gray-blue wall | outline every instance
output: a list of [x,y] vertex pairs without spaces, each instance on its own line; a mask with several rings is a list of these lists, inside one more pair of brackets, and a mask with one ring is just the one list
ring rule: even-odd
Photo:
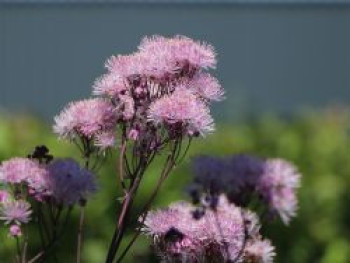
[[132,52],[143,35],[158,34],[170,35],[182,34],[210,42],[217,48],[219,59],[217,74],[227,92],[227,100],[223,103],[215,105],[215,115],[228,119],[234,119],[248,112],[276,111],[282,113],[293,113],[302,107],[321,107],[336,103],[350,103],[350,8],[345,5],[237,5],[233,4],[191,5],[157,5],[121,4],[29,5],[0,5],[0,107],[7,110],[30,110],[49,118],[60,110],[68,101],[89,96],[94,79],[104,72],[103,65],[106,58],[112,54]]

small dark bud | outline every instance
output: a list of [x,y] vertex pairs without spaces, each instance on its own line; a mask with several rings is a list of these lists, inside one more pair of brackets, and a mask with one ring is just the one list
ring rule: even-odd
[[200,220],[205,214],[205,210],[203,209],[197,209],[193,211],[192,210],[192,215],[195,220]]
[[175,242],[183,239],[184,238],[184,234],[179,231],[179,230],[174,227],[171,227],[166,233],[164,238],[166,239],[164,240],[171,242]]

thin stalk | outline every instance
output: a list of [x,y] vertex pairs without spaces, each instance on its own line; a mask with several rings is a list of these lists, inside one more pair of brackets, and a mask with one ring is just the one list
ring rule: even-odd
[[28,242],[25,240],[24,239],[23,250],[21,262],[24,263],[28,262],[26,261],[27,255],[27,250]]
[[76,262],[79,263],[81,262],[82,242],[83,244],[83,230],[85,214],[85,206],[81,206],[80,211],[80,216],[78,232],[77,249],[77,255]]
[[[48,245],[40,252],[28,261],[28,263],[35,263],[40,259],[48,254],[48,253],[57,243],[60,239],[64,232],[65,227],[66,227],[69,220],[70,215],[72,210],[71,206],[67,211],[64,222],[58,234],[55,239],[52,239]],[[44,261],[44,258],[43,259]]]
[[[80,213],[79,224],[78,228],[77,241],[77,249],[76,262],[79,263],[81,262],[82,255],[83,241],[83,236],[84,238],[83,232],[85,220],[85,211],[86,201],[84,200],[82,206],[81,204]],[[90,155],[91,157],[92,151],[90,142],[88,139],[84,140],[83,138],[83,142],[85,142],[84,147],[85,168],[85,169],[89,169]]]
[[22,257],[22,253],[19,239],[20,238],[16,237],[16,243],[17,253],[16,257],[18,261],[18,263],[20,263],[20,261]]
[[[174,161],[172,156],[168,156],[166,163],[160,176],[156,187],[154,191],[142,210],[141,214],[142,218],[140,222],[141,226],[144,223],[150,207],[157,195],[161,186],[174,166]],[[123,259],[126,255],[129,250],[137,239],[141,232],[141,228],[139,227],[133,237],[124,250],[121,254],[121,256],[117,259],[117,263],[122,261]]]

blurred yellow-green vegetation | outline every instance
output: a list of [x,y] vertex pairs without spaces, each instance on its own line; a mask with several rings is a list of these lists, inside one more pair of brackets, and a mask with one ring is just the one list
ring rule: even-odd
[[[267,114],[261,118],[248,120],[233,125],[218,125],[216,133],[206,138],[197,140],[192,146],[185,161],[176,168],[162,189],[153,207],[165,206],[173,201],[187,198],[185,191],[186,185],[191,179],[190,158],[198,154],[225,155],[240,153],[248,153],[264,157],[281,157],[289,160],[298,166],[302,175],[302,186],[299,192],[300,209],[297,217],[286,228],[280,221],[263,228],[267,236],[271,238],[277,249],[276,262],[297,263],[311,262],[332,263],[350,262],[350,135],[350,111],[342,109],[331,109],[317,112],[309,112],[287,119]],[[88,204],[84,252],[84,263],[103,263],[116,220],[116,209],[120,208],[118,199],[121,195],[117,184],[115,156],[110,156],[98,174],[99,191]],[[49,125],[33,117],[0,115],[0,161],[15,156],[26,156],[36,145],[45,144],[56,157],[72,157],[79,159],[77,152],[72,145],[58,140],[52,133]],[[58,247],[59,262],[74,262],[77,219],[78,212],[76,210],[63,241]],[[161,167],[160,161],[155,161],[147,173],[137,198],[134,213],[140,210],[143,202],[152,191]],[[149,239],[139,238],[125,262],[157,262],[156,258],[151,252]],[[11,253],[14,249],[14,241],[7,237],[6,231],[2,225],[0,231],[0,262],[10,262]],[[130,230],[127,237],[131,237]]]

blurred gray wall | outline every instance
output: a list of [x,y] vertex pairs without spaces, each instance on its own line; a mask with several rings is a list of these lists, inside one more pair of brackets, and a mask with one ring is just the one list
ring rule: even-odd
[[217,75],[227,92],[227,100],[223,103],[216,104],[214,108],[216,116],[229,120],[234,120],[250,112],[257,113],[272,111],[287,114],[294,113],[303,107],[320,108],[335,103],[346,104],[350,102],[350,7],[346,5],[288,4],[211,4],[191,5],[181,4],[174,5],[158,4],[54,4],[50,5],[40,4],[1,4],[0,9],[0,108],[11,111],[29,110],[49,119],[69,101],[90,96],[93,80],[104,72],[103,63],[112,54],[133,52],[143,35],[159,34],[166,35],[182,34],[210,42],[216,47],[219,57]]

